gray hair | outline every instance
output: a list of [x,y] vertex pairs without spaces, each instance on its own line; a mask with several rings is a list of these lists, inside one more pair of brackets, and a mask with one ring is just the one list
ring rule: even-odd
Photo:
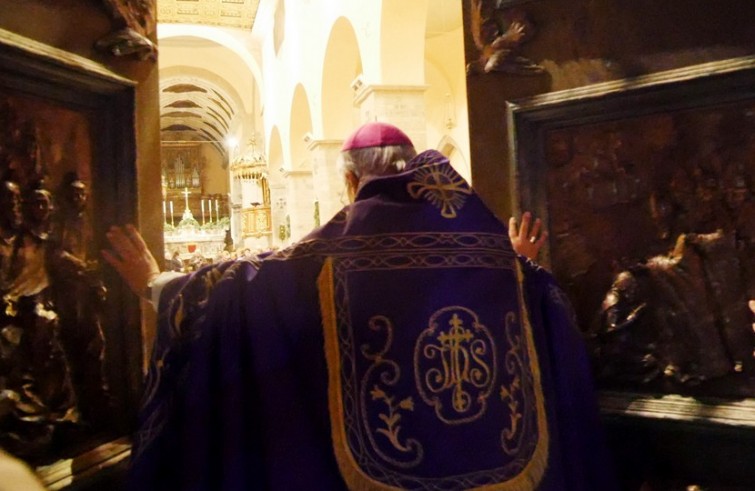
[[375,177],[399,173],[404,170],[408,161],[415,157],[417,153],[412,145],[394,145],[390,146],[361,148],[343,151],[339,154],[337,165],[340,173],[352,172],[359,180],[370,177]]

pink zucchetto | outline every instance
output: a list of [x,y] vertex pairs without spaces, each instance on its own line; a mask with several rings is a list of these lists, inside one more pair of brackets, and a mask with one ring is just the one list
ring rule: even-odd
[[363,125],[353,132],[345,141],[341,149],[343,151],[373,147],[380,147],[398,145],[413,145],[408,136],[400,129],[390,124],[379,122],[371,122]]

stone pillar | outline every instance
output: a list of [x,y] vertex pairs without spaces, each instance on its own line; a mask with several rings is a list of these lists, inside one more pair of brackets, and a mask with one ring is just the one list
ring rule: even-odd
[[290,218],[291,235],[287,242],[291,243],[300,239],[314,228],[315,224],[314,214],[315,212],[312,172],[308,170],[297,170],[284,173],[287,201],[287,213]]
[[[275,186],[271,183],[270,188],[271,210],[272,234],[272,245],[279,247],[286,246],[289,242],[286,233],[286,216],[288,212],[287,191],[284,185],[280,184]],[[283,227],[283,235],[281,232],[281,227]]]
[[233,240],[234,244],[234,248],[239,248],[243,243],[242,231],[242,227],[241,204],[237,203],[232,203],[230,207],[231,215],[230,223],[231,227],[231,236]]
[[307,147],[310,152],[313,165],[313,175],[314,197],[319,203],[320,223],[324,224],[329,220],[346,204],[345,183],[337,168],[337,159],[343,142],[339,140],[319,140],[311,139]]
[[391,123],[402,129],[410,137],[418,152],[424,151],[427,147],[425,99],[424,94],[428,86],[420,85],[363,85],[356,88],[354,104],[359,107],[361,122],[379,121]]
[[231,235],[233,239],[235,247],[237,247],[242,244],[241,210],[242,204],[241,180],[235,176],[231,171],[230,180],[229,207],[230,213]]

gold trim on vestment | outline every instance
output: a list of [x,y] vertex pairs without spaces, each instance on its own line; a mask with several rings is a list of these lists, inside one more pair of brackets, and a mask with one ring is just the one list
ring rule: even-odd
[[[333,258],[327,258],[318,279],[318,287],[324,334],[324,346],[328,368],[328,394],[333,448],[342,477],[350,490],[397,490],[401,488],[377,480],[365,472],[358,463],[350,447],[345,418],[341,367],[343,362],[339,342],[339,313],[336,302],[336,281]],[[536,488],[542,479],[548,464],[548,451],[549,437],[540,370],[532,330],[524,299],[523,284],[523,275],[520,263],[515,259],[511,259],[515,265],[519,308],[519,316],[527,348],[529,372],[531,376],[538,431],[534,450],[527,463],[515,477],[499,482],[475,487],[474,480],[466,476],[451,476],[439,477],[436,481],[445,481],[442,486],[428,481],[418,483],[418,489],[449,489],[449,481],[456,481],[454,489],[464,488],[480,491],[528,491]],[[496,474],[493,468],[491,475]]]
[[[321,312],[324,328],[325,353],[328,363],[328,388],[329,410],[331,421],[331,433],[335,455],[341,474],[349,489],[353,491],[382,490],[399,490],[400,488],[391,487],[373,480],[364,474],[354,459],[349,448],[344,424],[342,420],[343,408],[341,396],[340,363],[340,355],[337,336],[337,326],[334,287],[333,259],[327,258],[318,278],[318,284]],[[369,486],[372,482],[376,486]]]

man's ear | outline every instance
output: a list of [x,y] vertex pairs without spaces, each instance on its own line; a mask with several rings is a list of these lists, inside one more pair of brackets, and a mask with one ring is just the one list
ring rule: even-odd
[[346,181],[347,185],[347,190],[349,201],[353,203],[355,199],[356,193],[358,189],[359,183],[359,178],[351,171],[346,171],[345,176]]

